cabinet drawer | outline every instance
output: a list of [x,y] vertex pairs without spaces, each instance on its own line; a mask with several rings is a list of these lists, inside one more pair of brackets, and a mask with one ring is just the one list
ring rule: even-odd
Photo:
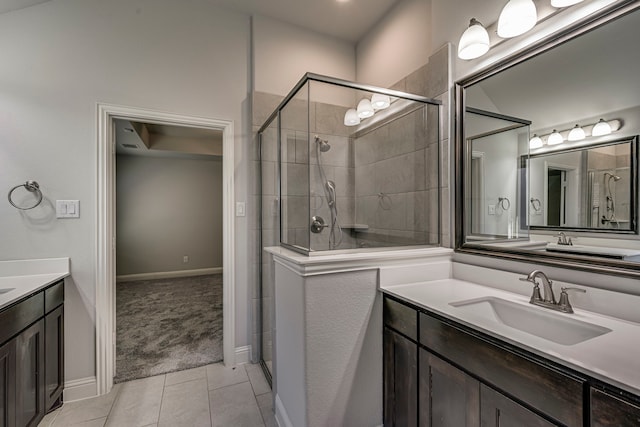
[[44,315],[44,293],[41,292],[1,312],[0,313],[0,344],[5,342],[10,338],[29,326]]
[[384,321],[385,325],[390,327],[412,339],[417,341],[417,334],[418,314],[416,310],[388,298],[384,298]]
[[484,382],[522,401],[568,426],[583,426],[583,381],[546,367],[467,333],[451,325],[420,312],[420,343],[441,356],[464,369]]
[[56,284],[44,290],[45,298],[45,313],[48,313],[53,310],[64,302],[64,281],[61,281]]
[[591,401],[591,427],[630,427],[640,425],[640,407],[622,400],[607,393],[595,389],[591,389],[590,397]]

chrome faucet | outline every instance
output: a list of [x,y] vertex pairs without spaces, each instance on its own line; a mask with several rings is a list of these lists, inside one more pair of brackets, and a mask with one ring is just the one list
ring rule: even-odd
[[[547,277],[545,273],[539,270],[534,270],[525,278],[520,278],[521,281],[526,281],[532,283],[534,286],[530,302],[532,304],[567,313],[573,313],[573,309],[569,301],[567,290],[573,290],[585,293],[585,289],[573,288],[568,288],[562,287],[559,302],[556,302],[552,286],[553,282]],[[539,278],[543,286],[543,296],[541,296],[539,285],[535,278]]]
[[573,245],[571,237],[567,237],[565,233],[561,231],[561,232],[558,233],[558,240],[557,244],[560,245],[566,245],[571,246]]

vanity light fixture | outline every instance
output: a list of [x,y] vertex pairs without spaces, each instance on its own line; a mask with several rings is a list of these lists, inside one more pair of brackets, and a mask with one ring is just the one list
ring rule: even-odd
[[533,0],[509,0],[502,10],[498,20],[497,33],[500,38],[510,38],[518,36],[525,33],[534,27],[537,22],[537,11]]
[[490,42],[489,35],[485,27],[478,21],[474,17],[470,21],[469,26],[462,35],[458,44],[458,57],[464,60],[468,60],[477,58],[485,54],[490,49]]
[[356,110],[357,109],[350,109],[346,111],[344,118],[344,125],[347,126],[354,126],[359,125],[361,121]]
[[373,93],[371,100],[371,104],[374,110],[380,110],[388,108],[390,105],[390,96],[376,93],[374,95]]
[[591,132],[592,136],[601,136],[610,134],[612,131],[612,129],[609,123],[605,121],[601,118],[594,126]]
[[565,141],[564,140],[563,136],[558,132],[554,129],[552,133],[549,136],[547,141],[547,145],[555,145],[560,144]]
[[529,148],[531,149],[535,149],[540,148],[543,146],[543,142],[541,138],[535,134],[534,135],[530,140],[529,143]]
[[584,0],[551,0],[551,5],[556,8],[562,8],[574,5],[580,3]]
[[586,135],[584,129],[577,124],[576,124],[574,128],[572,128],[567,137],[568,141],[577,141],[585,139]]
[[357,110],[357,114],[360,119],[368,118],[374,115],[374,110],[372,106],[371,101],[368,99],[364,98],[358,103]]

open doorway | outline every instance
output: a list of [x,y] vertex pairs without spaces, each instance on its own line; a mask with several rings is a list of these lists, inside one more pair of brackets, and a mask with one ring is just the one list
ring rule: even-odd
[[[116,201],[115,195],[116,173],[116,126],[115,121],[119,119],[160,125],[181,126],[222,131],[222,175],[223,187],[222,191],[223,255],[223,358],[225,366],[236,366],[235,333],[235,288],[234,283],[235,269],[233,232],[234,228],[233,206],[234,172],[234,141],[233,122],[226,120],[195,117],[144,109],[106,104],[98,104],[97,113],[97,147],[98,159],[97,194],[97,245],[95,253],[96,267],[96,378],[98,394],[106,394],[112,389],[116,366],[115,338],[116,322]],[[243,358],[244,354],[240,352],[238,357]]]
[[116,165],[116,370],[114,379],[116,383],[202,366],[222,361],[223,313],[222,286],[223,281],[222,252],[222,130],[216,130],[115,119]]

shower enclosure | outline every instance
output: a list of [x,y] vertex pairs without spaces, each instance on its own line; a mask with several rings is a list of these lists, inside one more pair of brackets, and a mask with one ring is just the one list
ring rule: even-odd
[[[261,248],[279,245],[309,256],[340,252],[354,252],[379,248],[440,245],[439,142],[439,102],[423,97],[312,74],[307,74],[284,99],[259,130],[261,181]],[[270,373],[272,356],[272,318],[273,274],[269,260],[264,255],[261,274],[262,328],[262,364]]]

